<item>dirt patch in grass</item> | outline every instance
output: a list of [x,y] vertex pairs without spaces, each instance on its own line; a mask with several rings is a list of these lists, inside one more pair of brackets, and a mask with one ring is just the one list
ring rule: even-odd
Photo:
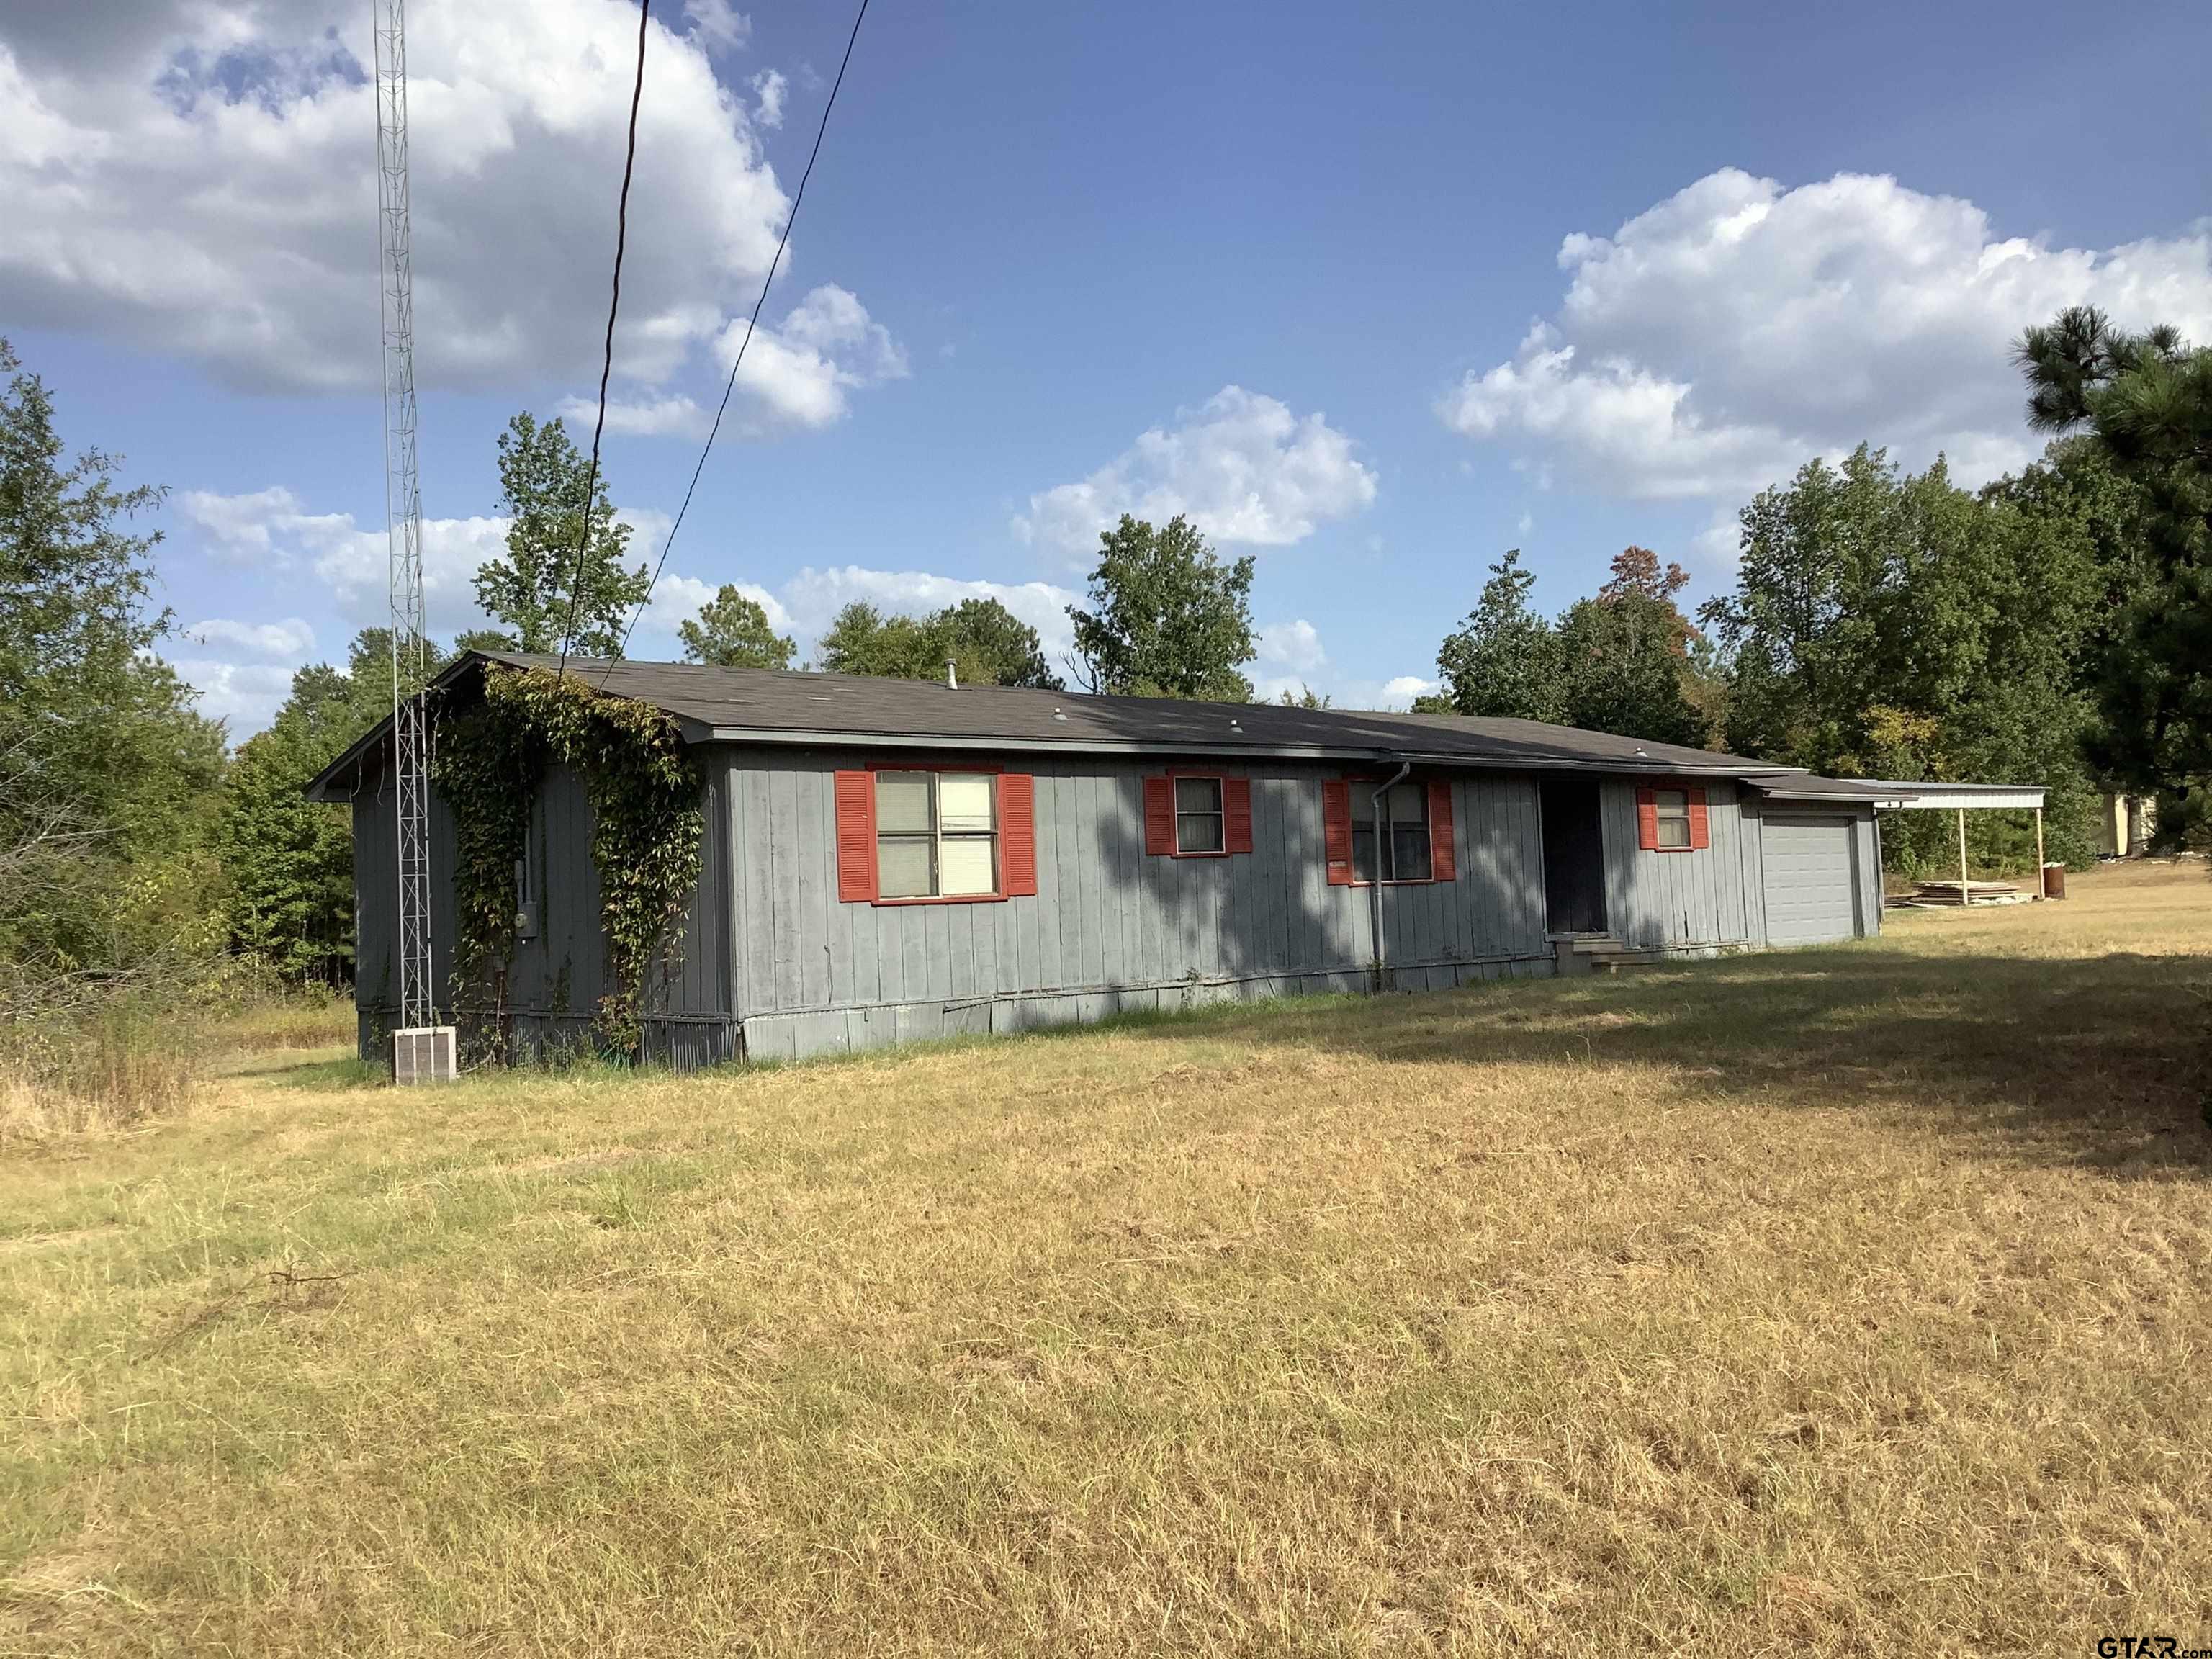
[[[300,1072],[234,1079],[187,1119],[76,1159],[0,1167],[0,1212],[73,1247],[0,1250],[0,1642],[42,1651],[1478,1653],[1515,1648],[2091,1652],[2100,1634],[2160,1630],[2212,1645],[2212,1418],[2199,1357],[2212,1350],[2212,1213],[2202,1073],[2212,885],[2193,869],[2083,875],[2066,903],[1897,919],[1880,943],[1432,997],[1299,1004],[749,1074],[512,1077],[406,1096]],[[328,1295],[274,1285],[274,1272],[333,1277]]]

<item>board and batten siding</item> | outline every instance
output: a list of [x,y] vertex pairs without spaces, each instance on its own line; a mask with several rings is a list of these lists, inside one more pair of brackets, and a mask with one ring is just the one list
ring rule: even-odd
[[1606,874],[1607,924],[1612,934],[1638,947],[1694,950],[1749,946],[1765,942],[1765,921],[1756,864],[1756,817],[1733,783],[1716,781],[1705,784],[1709,846],[1693,850],[1655,851],[1639,848],[1637,813],[1637,778],[1607,778],[1599,784],[1600,813]]
[[[838,900],[833,777],[868,757],[836,751],[731,750],[726,763],[735,1008],[749,1055],[788,1055],[860,1048],[921,1036],[1094,1019],[1121,1010],[1175,1007],[1205,1000],[1366,987],[1372,957],[1368,889],[1328,884],[1322,855],[1322,781],[1338,772],[1321,767],[1193,767],[1251,781],[1254,851],[1216,859],[1173,859],[1144,853],[1143,780],[1164,764],[1048,757],[1018,768],[1034,776],[1037,893],[998,902],[887,905]],[[1456,879],[1384,888],[1380,897],[1393,982],[1404,988],[1440,988],[1505,972],[1548,972],[1536,787],[1522,775],[1462,774],[1453,780]]]
[[[527,855],[533,865],[538,924],[533,934],[517,940],[508,978],[508,1004],[516,1042],[527,1048],[584,1040],[598,1002],[609,988],[598,875],[591,854],[592,811],[580,779],[571,768],[550,768],[532,804]],[[704,827],[700,881],[688,899],[682,936],[657,971],[647,1000],[645,1046],[649,1055],[690,1066],[731,1058],[738,1048],[731,1011],[726,879],[729,844],[724,833],[723,769],[711,763],[702,807]],[[354,804],[358,1031],[362,1057],[380,1060],[398,1015],[397,974],[393,958],[397,902],[394,805],[387,787],[358,794]],[[443,797],[433,789],[430,803],[434,994],[441,1021],[450,1020],[455,911],[454,819]]]
[[1880,861],[1873,811],[1864,806],[1808,807],[1764,802],[1756,793],[1721,780],[1705,784],[1709,846],[1698,850],[1655,851],[1639,848],[1634,779],[1607,779],[1599,785],[1609,931],[1632,945],[1697,954],[1770,945],[1765,902],[1764,814],[1814,815],[1850,823],[1856,932],[1863,936],[1879,933],[1881,904]]
[[[861,750],[715,744],[702,749],[704,846],[681,940],[648,1000],[647,1052],[679,1065],[844,1051],[920,1037],[1094,1020],[1121,1011],[1181,1007],[1218,1000],[1370,988],[1373,957],[1370,888],[1328,884],[1322,850],[1322,783],[1342,772],[1318,763],[1195,767],[1251,782],[1252,853],[1182,860],[1144,852],[1144,780],[1168,769],[1161,761],[1054,756],[1012,766],[1033,776],[1036,892],[998,902],[878,905],[838,899],[834,775],[874,757]],[[1440,989],[1482,977],[1549,974],[1539,784],[1533,775],[1470,769],[1452,774],[1455,878],[1383,888],[1378,895],[1392,986]],[[1705,783],[1709,846],[1662,854],[1638,847],[1635,778],[1602,778],[1598,789],[1608,930],[1629,944],[1694,954],[1766,945],[1760,798],[1725,780]],[[523,1047],[582,1037],[606,981],[589,801],[576,775],[555,768],[532,806],[538,930],[517,946],[509,982],[514,1031]],[[395,887],[391,794],[374,775],[354,801],[361,1046],[364,1057],[380,1058],[398,1009],[392,947]],[[434,791],[431,806],[435,997],[448,1019],[454,919],[453,817]],[[1879,928],[1879,865],[1872,811],[1850,808],[1862,933]]]
[[[398,988],[396,954],[398,894],[395,805],[388,769],[364,765],[363,783],[352,799],[357,1030],[362,1059],[389,1061],[389,1034],[398,1024]],[[429,804],[430,914],[433,953],[432,991],[443,1020],[452,974],[456,915],[453,879],[455,840],[453,816],[434,790]]]

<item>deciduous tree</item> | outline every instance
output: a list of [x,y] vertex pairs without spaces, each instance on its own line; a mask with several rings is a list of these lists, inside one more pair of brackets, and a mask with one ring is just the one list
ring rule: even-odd
[[[1905,475],[1881,451],[1863,446],[1838,467],[1808,462],[1790,485],[1765,491],[1745,510],[1736,591],[1704,607],[1730,672],[1727,747],[1844,776],[1919,775],[1977,782],[2042,783],[2051,789],[2051,847],[2063,857],[2086,855],[2091,787],[2078,751],[2087,710],[2077,687],[2082,641],[2095,625],[2100,586],[2093,533],[2066,489],[2034,472],[1973,494],[1953,486],[1941,460],[1921,475]],[[1945,863],[1940,823],[1907,814],[1885,834],[1893,861]],[[2031,854],[2028,830],[1986,814],[1971,825],[1978,856],[2018,865]]]
[[[289,696],[270,726],[240,745],[226,782],[216,833],[226,881],[226,913],[232,944],[290,976],[338,982],[350,976],[354,957],[353,862],[349,809],[307,800],[301,788],[323,766],[392,711],[390,630],[373,628],[356,635],[343,669],[323,663],[303,667],[294,675]],[[445,656],[433,645],[429,671],[434,676]]]
[[1445,710],[1468,715],[1557,721],[1564,714],[1556,666],[1556,641],[1551,623],[1528,603],[1535,576],[1521,565],[1520,549],[1510,549],[1492,566],[1476,606],[1460,628],[1444,639],[1437,659]]
[[1239,671],[1256,653],[1249,602],[1255,562],[1249,555],[1224,564],[1200,532],[1179,514],[1159,529],[1125,514],[1114,529],[1102,532],[1100,556],[1090,579],[1090,610],[1071,605],[1076,662],[1080,678],[1094,692],[1240,702],[1251,698],[1251,682]]
[[949,660],[963,683],[1060,689],[1060,681],[1049,671],[1036,629],[1018,619],[996,599],[973,599],[921,617],[884,614],[866,602],[854,602],[841,611],[818,643],[820,665],[830,672],[905,678],[942,680]]
[[618,655],[628,617],[647,593],[650,580],[644,567],[624,567],[630,527],[615,518],[604,477],[591,484],[590,465],[558,420],[541,424],[527,411],[515,415],[497,440],[501,510],[510,516],[505,554],[481,566],[474,582],[478,605],[503,627],[467,635],[465,645],[553,654],[564,647],[590,658]]
[[119,459],[90,448],[66,465],[47,387],[0,343],[0,848],[12,848],[65,823],[72,855],[17,892],[9,915],[0,916],[0,957],[45,959],[63,969],[107,966],[191,928],[210,911],[212,869],[205,856],[208,823],[223,762],[221,726],[196,713],[192,691],[153,653],[171,629],[170,615],[150,601],[151,554],[160,533],[134,533],[129,522],[160,501],[160,489],[118,484]]

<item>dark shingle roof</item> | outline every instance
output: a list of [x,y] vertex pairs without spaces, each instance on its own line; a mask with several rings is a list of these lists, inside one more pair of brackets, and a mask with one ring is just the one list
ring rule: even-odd
[[[568,671],[614,694],[644,701],[715,737],[768,734],[904,738],[942,744],[976,741],[1040,747],[1194,748],[1222,754],[1301,750],[1419,753],[1491,763],[1541,760],[1750,774],[1788,769],[1703,750],[1625,738],[1538,722],[1121,696],[1100,696],[994,686],[966,686],[817,672],[726,669],[697,665],[570,659]],[[497,659],[520,665],[552,668],[556,659],[501,653]]]
[[[1433,763],[1753,777],[1790,774],[1790,769],[1729,755],[1531,721],[1112,696],[802,672],[783,672],[570,657],[566,671],[610,694],[650,703],[679,720],[690,740],[1081,752],[1115,751],[1217,757],[1301,756],[1368,761],[1409,757]],[[342,796],[361,758],[382,746],[388,720],[333,762],[309,788],[324,799]],[[556,658],[499,651],[468,653],[441,674],[439,684],[459,690],[486,660],[551,670]]]

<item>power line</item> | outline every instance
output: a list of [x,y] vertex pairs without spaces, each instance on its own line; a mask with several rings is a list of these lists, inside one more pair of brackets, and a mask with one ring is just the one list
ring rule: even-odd
[[586,487],[583,501],[575,572],[563,634],[557,678],[563,675],[574,636],[592,520],[617,319],[619,312],[622,268],[626,241],[627,204],[633,176],[651,1],[641,0],[633,96],[629,112],[625,160],[618,204],[617,240],[613,267],[611,297],[605,332],[605,349]]
[[[677,533],[684,521],[730,401],[738,374],[793,228],[823,143],[824,133],[870,2],[861,0],[841,64],[824,106],[811,149],[772,260],[733,362],[717,411],[694,471],[656,562],[645,594],[626,625],[615,657],[620,658],[637,623],[647,607]],[[611,660],[602,674],[602,688],[611,668]]]

